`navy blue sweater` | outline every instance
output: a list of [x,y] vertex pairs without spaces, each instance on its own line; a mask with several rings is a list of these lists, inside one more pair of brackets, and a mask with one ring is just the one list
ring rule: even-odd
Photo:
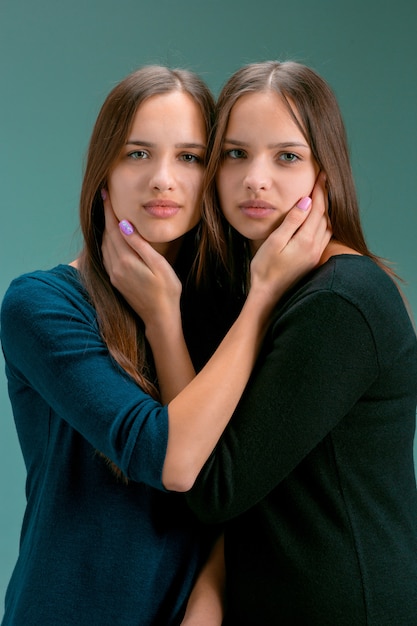
[[[27,470],[27,504],[22,530],[19,557],[8,588],[3,626],[94,626],[170,625],[177,624],[205,549],[207,533],[186,506],[182,495],[166,493],[160,480],[167,442],[167,409],[142,391],[112,359],[98,331],[95,310],[90,305],[74,268],[62,265],[48,272],[36,272],[13,281],[3,301],[1,316],[1,336],[11,401],[18,434]],[[117,481],[96,450],[100,450],[117,464],[131,480],[127,485]]]

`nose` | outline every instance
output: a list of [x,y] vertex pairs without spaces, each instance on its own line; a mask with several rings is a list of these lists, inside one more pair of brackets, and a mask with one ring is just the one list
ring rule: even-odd
[[262,190],[269,190],[271,183],[271,179],[268,170],[267,164],[262,160],[257,160],[249,164],[243,181],[245,188],[255,193],[256,193]]
[[167,159],[155,161],[155,165],[150,178],[149,184],[152,190],[160,192],[171,190],[175,187],[175,178],[172,164],[169,163]]

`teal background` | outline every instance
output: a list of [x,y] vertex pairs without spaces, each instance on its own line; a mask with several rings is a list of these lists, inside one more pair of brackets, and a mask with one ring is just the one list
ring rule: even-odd
[[[417,310],[417,210],[417,3],[407,0],[314,0],[256,0],[87,0],[0,0],[0,207],[0,294],[1,298],[11,279],[20,273],[72,260],[78,251],[77,208],[83,160],[91,129],[100,105],[113,85],[139,65],[153,62],[191,68],[201,74],[216,93],[227,76],[244,63],[273,58],[299,60],[317,69],[336,91],[346,122],[366,234],[373,251],[394,261],[397,272],[407,281],[403,289],[415,314]],[[8,400],[2,360],[0,365],[0,603],[16,557],[24,500],[24,470]]]

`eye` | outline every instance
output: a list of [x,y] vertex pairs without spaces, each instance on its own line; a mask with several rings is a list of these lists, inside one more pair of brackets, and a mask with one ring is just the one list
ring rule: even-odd
[[281,154],[279,157],[280,160],[286,163],[293,163],[299,160],[299,157],[293,153],[289,152],[288,152]]
[[236,148],[234,149],[226,150],[224,153],[224,157],[227,158],[234,159],[232,160],[242,159],[246,157],[246,155],[245,151],[241,149]]
[[194,154],[187,153],[185,154],[180,155],[180,160],[181,160],[187,163],[199,163],[203,162],[201,157]]
[[128,158],[135,160],[141,160],[149,158],[149,156],[147,152],[143,150],[134,150],[136,151],[129,152],[127,155]]

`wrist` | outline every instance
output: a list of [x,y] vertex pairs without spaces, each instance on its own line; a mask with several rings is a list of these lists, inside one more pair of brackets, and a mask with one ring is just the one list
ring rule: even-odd
[[245,305],[258,320],[260,324],[267,322],[277,303],[285,292],[285,290],[276,286],[277,285],[252,284],[249,290]]
[[182,325],[181,314],[179,310],[175,311],[171,311],[164,314],[159,310],[158,315],[153,315],[151,319],[147,322],[145,322],[145,335],[148,341],[152,344],[153,339],[161,341],[161,338],[165,337],[174,338],[183,334]]

